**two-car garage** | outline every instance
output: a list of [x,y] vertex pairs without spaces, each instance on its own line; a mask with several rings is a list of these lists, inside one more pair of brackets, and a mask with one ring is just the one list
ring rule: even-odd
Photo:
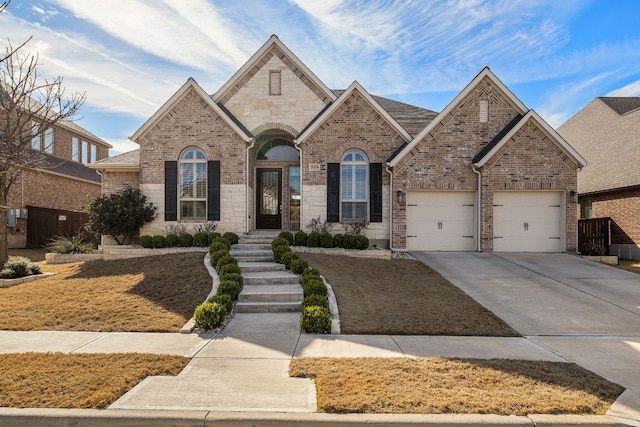
[[[493,252],[562,252],[564,247],[564,191],[495,191],[493,197]],[[472,251],[477,249],[477,202],[476,191],[419,191],[407,191],[406,210],[407,250],[438,251]]]

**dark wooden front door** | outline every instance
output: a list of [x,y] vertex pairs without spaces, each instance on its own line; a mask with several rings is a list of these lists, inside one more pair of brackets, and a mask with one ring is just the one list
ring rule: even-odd
[[281,229],[282,225],[282,173],[281,169],[265,169],[256,169],[257,178],[256,205],[256,229]]

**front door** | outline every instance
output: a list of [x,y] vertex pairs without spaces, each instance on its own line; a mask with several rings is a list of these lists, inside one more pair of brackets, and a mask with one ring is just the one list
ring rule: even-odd
[[256,203],[256,229],[282,229],[282,170],[270,168],[256,169],[257,180]]

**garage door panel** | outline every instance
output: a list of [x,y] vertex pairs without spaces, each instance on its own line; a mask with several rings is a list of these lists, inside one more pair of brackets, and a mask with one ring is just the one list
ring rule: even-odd
[[542,192],[521,191],[517,192],[494,192],[494,251],[501,252],[561,252],[563,241],[561,234],[562,226],[562,192]]
[[474,251],[475,243],[474,234],[475,192],[448,192],[410,191],[407,195],[407,250],[457,251]]

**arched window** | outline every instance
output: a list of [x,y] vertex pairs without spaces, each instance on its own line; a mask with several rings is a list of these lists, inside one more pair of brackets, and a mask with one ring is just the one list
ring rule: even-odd
[[340,185],[341,221],[366,221],[368,218],[368,197],[369,191],[368,186],[369,164],[366,155],[360,150],[353,149],[348,151],[343,155],[341,160]]
[[299,161],[299,152],[291,142],[281,139],[273,139],[261,145],[256,157],[259,160],[266,160],[289,161]]
[[189,148],[180,155],[179,164],[179,193],[180,219],[185,220],[207,220],[207,160],[204,152],[196,148]]

